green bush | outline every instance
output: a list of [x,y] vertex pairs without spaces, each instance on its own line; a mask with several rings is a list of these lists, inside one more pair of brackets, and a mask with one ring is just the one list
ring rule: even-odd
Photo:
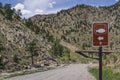
[[13,60],[15,63],[19,63],[19,59],[17,55],[15,54],[14,53]]
[[[103,80],[120,80],[120,73],[118,73],[112,72],[114,71],[110,68],[103,67]],[[94,68],[89,70],[91,71],[90,72],[94,75],[97,80],[99,80],[99,76],[98,69]]]

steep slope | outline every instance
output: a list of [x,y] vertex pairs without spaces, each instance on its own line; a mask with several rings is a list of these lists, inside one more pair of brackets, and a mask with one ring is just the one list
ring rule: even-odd
[[119,32],[120,26],[119,28],[120,24],[120,15],[119,17],[120,9],[120,2],[117,3],[111,6],[107,7],[95,7],[84,5],[78,5],[74,7],[67,10],[63,10],[57,13],[58,14],[44,15],[37,15],[32,17],[31,19],[34,24],[38,24],[36,25],[39,26],[40,30],[40,34],[42,34],[42,36],[48,38],[48,40],[53,41],[55,39],[65,40],[66,41],[76,45],[80,48],[83,49],[91,49],[92,47],[92,24],[95,22],[108,22],[109,26],[109,47],[106,48],[111,49],[117,51],[115,50],[120,50],[119,48],[120,46],[120,34],[119,36],[120,30]]
[[33,61],[34,61],[35,64],[40,64],[38,65],[42,64],[40,62],[44,60],[46,61],[43,62],[45,63],[49,61],[45,59],[47,59],[51,58],[50,57],[49,52],[48,52],[51,46],[50,43],[49,43],[39,35],[35,34],[35,32],[34,32],[28,28],[26,26],[24,20],[23,20],[19,18],[19,19],[14,16],[15,14],[15,12],[13,16],[12,14],[12,16],[11,20],[7,19],[5,15],[8,13],[5,13],[5,9],[4,8],[0,8],[0,53],[1,51],[0,56],[0,69],[1,71],[5,69],[6,70],[14,71],[15,70],[19,70],[27,68],[32,65],[31,61],[31,57],[33,53],[32,54],[28,48],[29,44],[33,42],[34,40],[35,42],[35,46],[38,54],[36,54],[38,55],[33,57],[35,57]]

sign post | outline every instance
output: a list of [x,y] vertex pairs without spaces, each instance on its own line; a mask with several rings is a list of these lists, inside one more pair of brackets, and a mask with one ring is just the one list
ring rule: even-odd
[[102,46],[100,46],[99,49],[99,80],[102,80]]
[[93,46],[99,46],[99,80],[102,80],[102,46],[104,46],[108,45],[108,23],[94,23],[93,26]]

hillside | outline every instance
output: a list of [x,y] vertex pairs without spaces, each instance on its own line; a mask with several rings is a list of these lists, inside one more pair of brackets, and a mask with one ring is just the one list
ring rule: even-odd
[[105,7],[95,7],[89,6],[82,4],[84,5],[78,5],[72,8],[66,10],[62,10],[56,14],[44,15],[36,15],[31,18],[30,18],[34,24],[36,24],[40,29],[40,34],[44,37],[42,38],[47,37],[48,40],[53,41],[56,39],[58,39],[66,41],[77,46],[81,49],[87,49],[85,50],[91,49],[95,49],[93,48],[92,47],[92,26],[93,22],[108,22],[109,26],[109,44],[110,44],[107,48],[106,46],[107,50],[109,50],[120,51],[120,32],[120,19],[120,14],[119,16],[120,10],[120,2],[117,3],[111,6]]
[[[4,70],[9,71],[21,70],[27,68],[28,68],[34,64],[34,63],[39,65],[47,62],[47,64],[51,64],[48,61],[50,57],[49,50],[51,46],[50,43],[49,43],[38,34],[37,34],[33,31],[27,27],[24,20],[20,18],[20,16],[12,9],[11,8],[10,4],[6,4],[4,7],[0,7],[0,71]],[[34,62],[32,64],[31,61],[31,57],[32,57]],[[34,52],[32,53],[31,54],[31,49]],[[43,61],[42,63],[40,62]],[[7,9],[6,7],[7,5]]]

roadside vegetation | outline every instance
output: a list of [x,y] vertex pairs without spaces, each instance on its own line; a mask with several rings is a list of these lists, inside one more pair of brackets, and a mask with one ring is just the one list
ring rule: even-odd
[[[120,80],[120,65],[119,60],[120,60],[118,56],[120,53],[120,52],[115,52],[117,53],[111,53],[110,55],[106,55],[106,57],[104,54],[103,59],[103,80]],[[88,71],[90,71],[91,74],[92,72],[93,77],[94,75],[96,79],[99,80],[99,71],[98,67],[96,68],[92,68]]]
[[[103,80],[120,80],[120,73],[116,72],[114,72],[112,68],[108,67],[103,67]],[[99,71],[98,73],[99,70],[96,68],[91,69],[90,71],[93,75],[93,77],[94,75],[96,79],[99,80],[99,75],[98,77],[99,73],[98,75]]]
[[85,63],[89,62],[90,59],[86,59],[86,58],[80,56],[80,55],[70,51],[70,50],[65,47],[61,45],[60,44],[60,40],[58,40],[54,41],[54,42],[51,49],[50,48],[50,53],[53,59],[55,59],[59,62],[57,63],[71,63],[72,62],[73,63],[78,62]]

